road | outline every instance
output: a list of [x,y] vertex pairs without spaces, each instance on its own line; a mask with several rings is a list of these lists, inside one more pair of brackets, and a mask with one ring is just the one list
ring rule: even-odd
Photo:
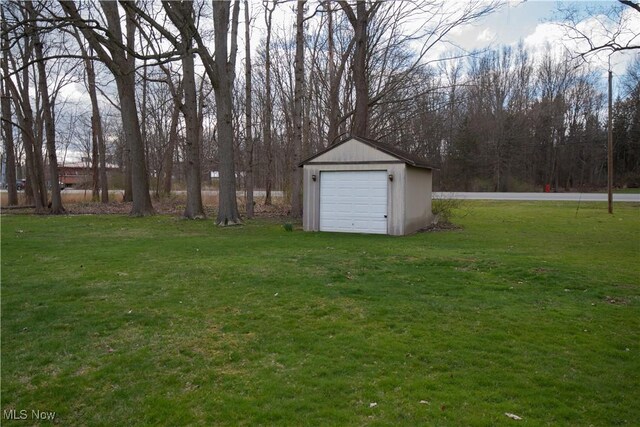
[[[506,193],[498,192],[433,192],[433,198],[438,199],[444,198],[474,200],[501,200],[524,201],[550,201],[603,202],[607,201],[607,193],[545,193],[541,192],[537,193],[532,192],[522,193],[510,192]],[[618,193],[613,195],[614,202],[629,202],[640,203],[640,193]],[[91,191],[66,189],[62,193],[63,195],[86,195],[90,198]],[[203,190],[203,196],[214,196],[218,194],[218,190]],[[272,191],[273,198],[283,197],[283,191]],[[258,190],[254,192],[254,197],[264,197],[264,191]],[[122,194],[122,190],[109,191],[111,195]],[[175,191],[176,194],[186,194],[186,191]],[[238,191],[238,196],[243,196],[245,191]],[[0,190],[0,193],[6,193],[6,190]]]
[[[495,192],[434,192],[432,197],[436,199],[441,198],[476,200],[501,200],[524,201],[558,201],[607,202],[607,193],[535,193],[531,192],[527,193],[519,193],[511,192],[507,193]],[[630,194],[632,193],[613,193],[613,202],[631,202],[640,203],[640,193]]]

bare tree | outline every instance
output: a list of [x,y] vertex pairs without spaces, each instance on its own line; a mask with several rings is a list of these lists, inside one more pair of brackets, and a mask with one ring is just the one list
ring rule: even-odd
[[[193,14],[184,13],[174,17],[179,24],[181,32],[188,32],[188,37],[193,38],[197,47],[193,50],[199,54],[206,72],[212,84],[215,96],[218,133],[220,173],[219,208],[216,223],[220,225],[240,224],[240,218],[237,207],[232,110],[232,90],[235,78],[235,68],[237,52],[237,38],[240,0],[236,0],[231,14],[231,1],[212,1],[214,32],[214,41],[215,53],[211,54],[202,36],[197,28]],[[131,13],[135,12],[175,46],[179,47],[180,43],[171,32],[166,29],[158,22],[132,3],[122,2],[123,6]],[[178,10],[168,2],[165,2],[165,10],[170,14]]]
[[367,75],[368,31],[369,23],[382,4],[381,2],[373,2],[367,9],[367,3],[363,0],[356,1],[356,8],[355,13],[352,6],[345,0],[339,0],[338,2],[347,16],[354,30],[354,39],[355,47],[353,57],[352,68],[353,78],[355,89],[356,102],[352,125],[352,134],[357,136],[368,137],[369,129],[369,91]]
[[94,65],[94,61],[89,58],[87,54],[85,57],[84,63],[85,63],[88,91],[90,96],[92,108],[92,133],[97,143],[98,150],[99,166],[100,199],[102,203],[109,203],[108,186],[106,168],[106,146],[105,142],[101,116],[97,97],[96,86],[96,79]]
[[334,29],[335,27],[333,5],[331,1],[326,2],[328,20],[327,18],[328,64],[329,81],[328,90],[328,105],[327,112],[329,119],[327,137],[329,144],[337,142],[339,135],[339,125],[346,119],[347,115],[342,116],[340,106],[340,83],[346,67],[348,59],[351,54],[355,40],[353,37],[348,46],[340,56],[340,60],[336,68],[335,57],[335,42]]
[[[427,54],[437,45],[446,42],[446,37],[454,29],[473,21],[494,11],[498,6],[498,1],[469,0],[459,5],[444,1],[414,2],[389,2],[356,0],[355,7],[346,0],[338,0],[352,27],[354,47],[351,65],[351,76],[355,94],[355,106],[351,112],[346,110],[345,114],[352,115],[351,130],[353,134],[368,137],[372,132],[370,120],[371,110],[382,102],[389,102],[388,95],[394,94],[395,102],[403,102],[405,98],[395,96],[404,87],[412,85],[416,74],[430,63],[427,59]],[[416,16],[421,16],[420,24],[413,30],[407,31],[403,28],[407,22],[414,20]],[[416,96],[414,91],[410,96]]]
[[202,202],[201,183],[201,171],[200,156],[201,148],[195,76],[195,68],[193,54],[194,27],[189,25],[193,20],[193,2],[168,2],[164,1],[163,5],[167,14],[179,31],[182,39],[181,47],[183,74],[182,86],[184,93],[184,102],[182,106],[182,111],[185,118],[186,130],[186,156],[188,165],[186,169],[187,191],[187,202],[183,216],[187,218],[205,218]]
[[302,172],[298,165],[301,161],[301,157],[303,141],[303,119],[304,113],[303,109],[304,81],[305,74],[304,67],[304,11],[306,1],[300,0],[297,3],[296,26],[295,78],[294,94],[293,125],[294,130],[293,139],[293,157],[291,175],[291,216],[299,219],[302,215]]
[[[580,43],[576,54],[586,61],[591,56],[603,52],[614,53],[640,50],[640,30],[633,24],[634,20],[630,19],[631,15],[640,16],[640,3],[629,0],[619,0],[614,4],[601,10],[590,8],[586,11],[586,15],[573,5],[561,8],[560,11],[564,18],[560,25],[564,28],[567,39]],[[579,23],[588,16],[595,25],[586,30]]]
[[[57,160],[55,136],[56,134],[52,101],[47,82],[47,74],[43,52],[43,45],[40,35],[37,31],[33,33],[34,41],[34,49],[35,57],[38,73],[38,87],[41,99],[45,130],[45,136],[49,166],[49,176],[51,193],[52,197],[50,213],[55,214],[61,214],[65,213],[58,183],[58,164]],[[30,17],[34,22],[37,22],[37,15],[32,2],[25,2],[25,6]]]
[[[8,60],[13,64],[15,83],[12,78],[4,79],[11,93],[15,111],[22,137],[27,173],[27,184],[25,190],[27,202],[34,203],[37,214],[46,212],[46,193],[42,149],[35,132],[36,128],[34,111],[31,103],[30,86],[30,69],[33,62],[36,25],[22,5],[15,5],[11,11],[12,19],[17,23],[13,27],[15,31],[16,45],[19,49],[20,66],[17,65],[17,60],[12,55],[11,48],[4,53],[10,56]],[[8,32],[3,30],[3,36],[8,44]],[[23,25],[17,25],[18,21]]]
[[271,193],[272,189],[273,157],[272,126],[273,119],[272,114],[272,89],[271,74],[272,68],[271,53],[272,17],[277,4],[278,0],[272,0],[272,6],[269,6],[269,0],[264,3],[265,12],[266,35],[265,42],[265,98],[264,109],[263,132],[263,137],[266,154],[267,162],[265,178],[265,205],[271,205],[272,201]]
[[105,32],[99,32],[94,25],[95,21],[89,22],[82,17],[75,3],[71,1],[60,1],[61,6],[73,25],[79,29],[91,47],[114,76],[119,96],[122,122],[128,145],[130,158],[130,166],[132,181],[132,197],[133,201],[131,215],[136,216],[150,215],[154,213],[149,192],[149,181],[146,164],[144,142],[141,134],[135,95],[135,68],[134,43],[136,23],[134,14],[125,9],[125,26],[126,34],[122,34],[121,16],[116,2],[102,1],[100,5],[105,18],[107,27]]
[[[169,87],[173,100],[169,124],[167,139],[167,143],[162,152],[161,170],[163,174],[158,173],[158,180],[162,179],[162,193],[165,195],[170,195],[172,188],[174,160],[176,149],[178,145],[178,129],[180,112],[182,108],[183,90],[183,80],[173,81],[173,77],[171,72],[166,66],[161,66],[166,76],[166,81]],[[199,132],[198,141],[202,144],[201,132]],[[160,122],[157,127],[160,127]]]
[[244,5],[245,31],[245,125],[246,129],[245,133],[246,159],[245,203],[246,207],[246,216],[251,219],[254,215],[254,154],[252,98],[252,66],[251,59],[250,26],[251,24],[248,0],[245,0]]
[[[231,225],[240,223],[240,218],[237,206],[235,169],[234,164],[234,149],[232,111],[232,90],[235,78],[239,8],[239,0],[235,0],[232,15],[230,13],[231,1],[213,1],[215,44],[215,67],[205,67],[211,79],[215,94],[218,129],[220,172],[219,206],[216,224],[221,225]],[[231,17],[231,30],[229,28]]]
[[8,206],[14,206],[19,204],[16,183],[16,165],[11,106],[11,97],[8,85],[9,75],[9,42],[7,28],[7,24],[4,11],[4,6],[0,4],[0,15],[2,38],[2,56],[0,59],[3,76],[0,82],[1,86],[0,91],[1,101],[2,128],[4,136],[4,145],[6,156],[6,174],[8,197]]

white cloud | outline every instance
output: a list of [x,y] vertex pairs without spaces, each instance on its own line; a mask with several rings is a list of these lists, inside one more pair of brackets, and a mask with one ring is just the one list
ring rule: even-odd
[[524,37],[524,45],[531,47],[541,47],[548,43],[556,43],[562,39],[563,31],[561,27],[556,22],[549,22],[543,23],[537,25],[534,32]]
[[483,43],[490,43],[494,42],[496,38],[496,34],[495,31],[494,31],[489,28],[485,28],[476,38],[477,41]]
[[88,94],[85,88],[82,84],[78,83],[71,83],[66,85],[61,88],[58,96],[60,101],[65,101],[77,103],[89,103],[90,99]]
[[[616,38],[617,43],[624,44],[633,39],[634,33],[640,26],[640,14],[629,9],[624,11],[622,28],[618,28],[618,22],[611,21],[603,15],[595,15],[585,18],[577,24],[575,30],[567,29],[560,21],[538,24],[533,32],[524,38],[525,45],[535,51],[537,56],[549,51],[556,57],[561,57],[568,51],[570,56],[578,57],[581,52],[586,52],[590,49],[589,41],[580,35],[587,36],[594,46],[605,44],[610,40],[613,33],[620,30]],[[611,51],[604,50],[587,56],[586,58],[593,67],[605,71],[609,69],[609,59],[613,71],[617,74],[623,74],[634,54],[618,52],[609,57]],[[636,43],[640,43],[640,37],[636,36]]]
[[538,24],[535,29],[534,32],[524,37],[523,42],[525,46],[534,52],[534,57],[536,57],[550,51],[551,55],[558,58],[564,56],[567,49],[562,42],[564,31],[556,22],[548,22],[546,23]]

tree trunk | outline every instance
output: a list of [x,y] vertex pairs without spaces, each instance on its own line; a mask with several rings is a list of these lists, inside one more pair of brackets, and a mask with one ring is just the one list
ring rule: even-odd
[[291,175],[291,216],[299,219],[302,215],[302,170],[298,166],[301,160],[303,132],[302,133],[303,121],[304,70],[304,10],[305,0],[298,0],[297,5],[296,30],[296,41],[295,68],[294,72],[295,76],[294,99],[293,124],[294,131],[293,146],[293,157]]
[[[33,137],[32,142],[33,162],[35,179],[31,181],[31,189],[38,193],[34,193],[34,197],[39,197],[43,206],[39,213],[46,213],[47,203],[47,196],[44,167],[43,151],[42,147],[44,134],[42,117],[38,114],[34,114],[30,104],[29,87],[28,89],[29,81],[27,75],[25,75],[23,91],[23,108],[27,113],[25,116],[29,124]],[[38,77],[34,75],[34,80]]]
[[133,200],[132,184],[131,157],[131,151],[129,147],[129,143],[125,136],[123,151],[123,156],[122,160],[124,173],[124,183],[123,202],[132,202]]
[[0,94],[2,98],[1,102],[2,116],[2,126],[4,137],[4,145],[6,156],[6,178],[8,197],[8,206],[15,206],[19,204],[16,183],[17,183],[16,170],[15,149],[14,145],[13,132],[11,121],[11,111],[9,95],[3,84]]
[[108,186],[106,170],[106,149],[102,127],[102,123],[97,96],[95,75],[95,71],[92,58],[91,60],[81,43],[79,36],[78,41],[80,45],[84,60],[87,76],[87,85],[92,107],[92,131],[97,139],[97,143],[99,162],[99,177],[100,197],[101,203],[108,203],[109,199],[108,192]]
[[[123,129],[129,150],[130,163],[129,168],[131,179],[131,195],[133,202],[130,216],[146,216],[154,213],[149,190],[149,181],[145,156],[145,148],[140,129],[140,125],[135,97],[135,58],[123,48],[123,38],[121,20],[117,2],[100,1],[107,25],[106,36],[98,36],[97,32],[82,19],[75,3],[70,1],[59,1],[67,16],[73,19],[91,46],[105,64],[111,71],[114,76],[120,100],[120,109]],[[125,8],[126,14],[125,26],[126,30],[126,37],[125,44],[129,50],[135,50],[135,17],[132,12]],[[125,201],[128,195],[127,188],[128,183],[125,183]]]
[[0,9],[1,14],[0,19],[2,27],[2,50],[1,67],[3,75],[1,81],[0,98],[0,104],[2,119],[2,128],[4,135],[4,146],[6,154],[6,177],[8,196],[8,206],[14,206],[19,204],[16,185],[17,181],[16,170],[15,149],[14,145],[12,119],[10,100],[10,92],[7,80],[9,79],[8,60],[8,54],[9,46],[8,33],[6,29],[6,21],[4,15],[4,9]]
[[[187,218],[196,219],[205,217],[202,201],[201,186],[200,131],[200,124],[198,114],[198,103],[195,78],[195,73],[193,53],[194,26],[189,25],[193,12],[193,3],[189,2],[175,3],[164,2],[163,6],[169,17],[181,34],[182,42],[175,47],[180,49],[182,54],[183,76],[181,90],[175,90],[175,86],[171,85],[175,105],[180,106],[185,119],[186,133],[186,166],[185,170],[187,189],[187,201],[183,216]],[[182,91],[184,91],[184,103],[180,102]],[[173,133],[174,119],[179,118],[174,116],[172,120],[172,128],[170,132]],[[171,78],[167,69],[167,78]]]
[[172,186],[172,181],[175,147],[177,146],[178,134],[178,127],[180,107],[178,100],[175,100],[171,118],[171,123],[170,125],[168,146],[164,154],[163,163],[164,178],[163,183],[163,194],[167,196],[171,194]]
[[[34,115],[31,103],[31,97],[29,93],[29,89],[31,82],[27,65],[28,61],[34,60],[34,47],[39,44],[36,23],[33,15],[33,6],[31,2],[25,2],[26,17],[31,21],[27,24],[25,33],[29,43],[23,54],[22,58],[24,67],[21,91],[22,95],[21,101],[28,137],[31,143],[32,159],[31,163],[32,167],[30,174],[31,182],[30,181],[31,191],[36,201],[36,213],[46,213],[47,201],[42,144],[43,133],[42,126],[42,122],[38,120],[39,115]],[[36,106],[38,106],[38,94],[36,91]],[[33,76],[34,81],[38,76]],[[26,193],[28,188],[24,188]],[[29,187],[29,181],[26,186]],[[41,205],[40,209],[37,205]]]
[[[27,178],[27,183],[25,187],[25,202],[28,204],[34,204],[36,213],[44,213],[46,206],[46,193],[44,190],[44,180],[42,172],[42,159],[38,160],[38,155],[41,151],[36,150],[36,141],[34,133],[34,128],[33,111],[31,105],[29,91],[29,84],[30,80],[28,71],[30,67],[24,67],[22,74],[22,84],[20,88],[16,87],[12,79],[6,79],[5,82],[8,86],[12,94],[18,123],[21,129],[23,146],[25,155],[25,159]],[[31,55],[31,52],[24,52],[23,62],[27,62]],[[42,179],[42,185],[39,184]]]
[[252,70],[251,57],[250,34],[250,27],[249,4],[248,0],[245,0],[244,6],[245,28],[245,108],[246,130],[245,142],[246,148],[246,163],[245,202],[246,216],[251,219],[254,215],[254,188],[253,165],[253,150],[254,148],[252,130]]
[[99,162],[98,143],[97,138],[96,119],[93,115],[91,118],[92,138],[92,156],[91,160],[92,180],[92,200],[96,202],[99,200]]
[[368,37],[368,28],[369,20],[379,6],[379,3],[375,3],[370,6],[370,10],[367,10],[367,3],[363,0],[356,1],[356,10],[354,14],[353,7],[345,0],[338,0],[350,23],[354,30],[354,37],[353,39],[355,46],[352,65],[352,75],[355,92],[356,100],[352,123],[352,135],[368,138],[369,128],[369,103],[367,63]]
[[213,1],[215,44],[215,68],[218,80],[213,82],[216,104],[216,115],[218,127],[219,171],[220,175],[219,188],[219,208],[216,223],[223,226],[237,224],[241,224],[237,206],[233,133],[232,110],[232,90],[234,81],[235,53],[237,46],[237,26],[239,10],[239,1],[235,0],[231,36],[231,50],[227,48],[229,31],[230,2],[224,1]]
[[194,62],[191,50],[191,44],[189,39],[187,50],[184,55],[182,60],[183,68],[184,99],[183,112],[185,118],[186,132],[186,151],[187,165],[186,172],[187,194],[187,200],[185,210],[183,216],[187,218],[198,219],[205,217],[202,201],[201,184],[201,177],[199,125],[197,111],[197,101],[195,77]]
[[[36,34],[35,39],[34,48],[37,61],[37,66],[39,75],[38,84],[39,90],[41,95],[45,126],[46,142],[49,164],[49,171],[52,199],[50,212],[53,214],[63,214],[65,211],[62,202],[59,183],[59,177],[56,150],[55,137],[55,125],[53,117],[53,107],[50,102],[45,64],[43,57],[42,44]],[[33,11],[31,3],[28,3],[32,15],[35,19],[35,12]]]
[[92,61],[88,59],[90,71],[93,77],[93,84],[91,85],[89,90],[92,103],[92,114],[95,120],[95,131],[98,143],[99,163],[99,178],[100,184],[101,202],[105,204],[109,202],[107,170],[106,165],[106,147],[102,125],[101,117],[97,100],[95,81],[95,73]]
[[[112,54],[115,64],[121,72],[115,74],[115,78],[120,100],[122,121],[123,127],[130,150],[131,191],[133,202],[130,216],[145,216],[154,214],[149,191],[149,183],[145,155],[145,151],[135,98],[135,58],[131,55],[125,55],[124,50],[113,47]],[[120,19],[117,3],[105,2],[101,3],[109,25],[110,29],[115,30],[120,24]],[[131,12],[126,12],[127,45],[133,49],[135,34],[135,22]],[[118,27],[117,32],[121,32]]]
[[367,29],[368,23],[366,5],[364,1],[358,1],[356,5],[356,26],[354,27],[355,33],[355,47],[354,58],[352,66],[356,98],[356,102],[352,129],[353,135],[364,137],[368,137],[369,118],[368,109],[369,96],[368,95],[368,82],[366,66],[367,44]]
[[130,215],[135,216],[143,216],[150,215],[154,213],[149,192],[149,184],[144,152],[144,148],[137,113],[135,98],[135,75],[132,70],[131,74],[119,76],[116,80],[120,101],[122,123],[129,149],[130,163],[131,191],[133,204]]
[[[273,151],[272,144],[272,98],[271,75],[271,57],[270,50],[272,17],[273,9],[265,7],[265,19],[267,28],[265,46],[265,105],[264,128],[264,140],[267,162],[265,178],[265,200],[264,204],[268,206],[272,204],[272,197],[271,193],[272,189]],[[275,3],[273,7],[275,8]]]
[[[145,216],[154,214],[149,189],[149,179],[146,161],[145,146],[138,117],[135,99],[135,58],[129,53],[124,64],[126,71],[122,77],[122,81],[120,86],[123,90],[121,96],[123,127],[127,121],[129,126],[132,126],[130,139],[131,157],[131,169],[133,205],[130,215],[135,216]],[[129,49],[134,49],[136,23],[132,12],[127,11],[126,16],[127,42]],[[125,95],[124,91],[130,91],[130,96]],[[125,113],[129,119],[124,119]],[[126,101],[122,101],[123,96]]]
[[[35,138],[33,132],[33,120],[31,106],[26,106],[19,102],[19,98],[16,90],[14,93],[14,104],[22,135],[22,140],[25,156],[25,160],[27,179],[27,184],[25,188],[25,196],[27,204],[34,204],[37,213],[44,213],[46,205],[44,196],[40,190],[40,186],[37,183],[39,179],[36,162],[36,153],[34,152]],[[10,81],[9,85],[14,85]]]
[[329,125],[327,138],[328,140],[328,144],[333,144],[337,139],[339,135],[339,129],[338,131],[340,113],[339,102],[339,83],[336,78],[336,71],[334,55],[335,50],[332,2],[327,0],[326,4],[328,9],[328,31],[327,35],[328,41],[328,60],[329,82],[328,104]]

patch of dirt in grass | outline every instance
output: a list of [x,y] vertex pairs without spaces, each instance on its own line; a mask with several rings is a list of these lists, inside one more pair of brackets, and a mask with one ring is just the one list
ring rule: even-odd
[[[64,203],[68,215],[107,215],[111,214],[120,215],[127,215],[131,212],[132,206],[132,202],[112,201],[105,204],[97,202],[80,201],[80,202]],[[157,214],[181,216],[185,208],[185,201],[178,197],[156,200],[152,201],[154,209]],[[254,213],[256,217],[269,218],[276,218],[287,217],[290,213],[290,206],[279,201],[275,201],[272,205],[256,204],[254,208]],[[3,214],[21,215],[30,214],[34,214],[34,208],[19,208],[21,209],[2,210]],[[208,218],[213,218],[216,212],[217,203],[213,204],[205,204],[204,211]],[[241,201],[238,205],[238,209],[241,215],[244,216],[245,208]]]
[[254,205],[254,212],[256,216],[261,217],[271,217],[276,218],[289,216],[290,212],[290,206],[283,204],[277,204],[275,203],[269,206],[258,204]]
[[606,296],[603,298],[606,303],[614,305],[627,305],[629,304],[629,300],[625,298],[620,297],[616,297]]
[[546,268],[539,267],[537,268],[532,269],[532,272],[536,274],[544,274],[549,273],[554,271],[554,270]]
[[478,263],[478,258],[456,258],[451,260],[461,265],[456,266],[455,269],[457,271],[467,272],[468,271],[480,271],[480,267]]
[[17,382],[21,384],[24,389],[25,390],[32,391],[36,389],[37,388],[34,384],[33,377],[28,375],[21,375],[17,378]]
[[73,376],[79,377],[90,374],[94,373],[97,369],[95,367],[85,366],[81,366],[80,368],[76,370],[73,374]]
[[200,388],[200,385],[198,384],[194,384],[190,381],[187,381],[183,389],[185,392],[189,392],[194,391]]
[[462,229],[462,227],[449,222],[439,222],[437,223],[431,224],[417,231],[417,233],[430,232],[453,231]]
[[638,285],[622,283],[620,284],[616,284],[615,286],[620,289],[629,290],[634,290],[638,288]]
[[458,271],[464,272],[473,271],[480,271],[480,268],[475,264],[470,264],[468,265],[455,267],[455,270]]
[[180,344],[182,348],[205,357],[221,357],[226,354],[243,350],[247,345],[255,340],[255,333],[251,332],[241,333],[225,332],[222,326],[213,324],[209,324],[198,334],[185,338]]
[[32,207],[12,207],[10,208],[3,205],[1,208],[1,213],[3,214],[18,215],[33,214],[34,212],[34,208]]

